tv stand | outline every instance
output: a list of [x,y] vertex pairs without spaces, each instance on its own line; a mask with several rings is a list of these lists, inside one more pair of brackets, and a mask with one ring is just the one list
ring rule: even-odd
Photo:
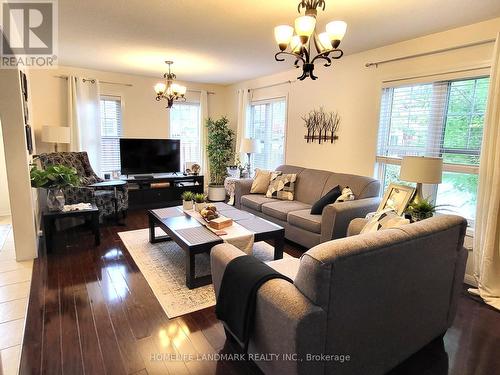
[[156,208],[180,205],[182,203],[181,194],[185,191],[191,191],[195,193],[204,193],[204,177],[201,175],[189,175],[185,176],[172,173],[167,174],[157,174],[145,176],[143,175],[132,176],[132,175],[121,177],[128,182],[129,209],[144,208]]

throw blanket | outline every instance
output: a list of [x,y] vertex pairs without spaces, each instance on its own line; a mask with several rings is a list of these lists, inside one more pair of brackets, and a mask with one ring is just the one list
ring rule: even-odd
[[225,322],[230,332],[244,348],[246,351],[249,338],[249,333],[253,326],[257,293],[260,286],[270,279],[280,278],[293,283],[291,279],[280,273],[261,261],[252,256],[240,256],[229,262],[224,272],[218,297],[216,307],[216,312],[217,318]]

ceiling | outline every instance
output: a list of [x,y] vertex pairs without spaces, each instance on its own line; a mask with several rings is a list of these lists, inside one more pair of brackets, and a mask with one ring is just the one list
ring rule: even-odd
[[[133,74],[159,76],[166,70],[163,61],[169,59],[175,62],[173,69],[180,80],[211,83],[228,84],[289,69],[291,63],[277,63],[273,57],[277,49],[274,42],[273,27],[279,24],[292,24],[296,16],[298,0],[83,0],[59,0],[59,64]],[[326,12],[319,12],[318,23],[321,30],[330,20],[341,19],[348,23],[348,30],[341,46],[346,53],[353,53],[500,16],[500,0],[326,0]]]

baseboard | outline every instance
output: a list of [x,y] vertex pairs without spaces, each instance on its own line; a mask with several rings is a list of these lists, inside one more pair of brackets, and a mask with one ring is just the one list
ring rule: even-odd
[[475,287],[477,287],[477,284],[475,279],[473,275],[467,274],[465,274],[464,281],[465,284]]

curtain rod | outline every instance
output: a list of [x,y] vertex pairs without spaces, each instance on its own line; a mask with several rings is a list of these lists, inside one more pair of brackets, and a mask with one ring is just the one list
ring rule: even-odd
[[436,54],[442,53],[455,50],[471,47],[492,43],[496,41],[496,39],[488,39],[486,40],[478,41],[446,48],[434,50],[426,52],[410,55],[395,58],[373,62],[366,63],[364,67],[378,67],[378,65],[409,59],[431,55]]
[[[104,84],[119,85],[130,87],[133,87],[133,85],[129,83],[125,83],[106,81],[99,81],[99,82]],[[96,79],[90,78],[83,78],[83,82],[87,82],[95,83],[96,81]],[[63,75],[56,75],[55,78],[66,79],[66,80],[70,77]]]
[[[192,92],[201,93],[202,91],[203,90],[195,89],[187,89],[188,92]],[[210,95],[215,95],[216,93],[211,91],[207,91],[207,94]]]
[[285,84],[290,84],[296,82],[296,80],[292,81],[290,80],[286,80],[288,81],[285,81],[277,83],[264,86],[253,88],[248,89],[249,92],[252,91],[267,88],[269,88],[282,85]]
[[437,73],[429,74],[425,74],[408,77],[402,78],[391,79],[382,81],[382,83],[390,83],[415,79],[428,77],[439,76],[448,74],[461,73],[483,69],[486,69],[491,68],[491,65],[482,65],[476,67],[460,69],[441,72]]

